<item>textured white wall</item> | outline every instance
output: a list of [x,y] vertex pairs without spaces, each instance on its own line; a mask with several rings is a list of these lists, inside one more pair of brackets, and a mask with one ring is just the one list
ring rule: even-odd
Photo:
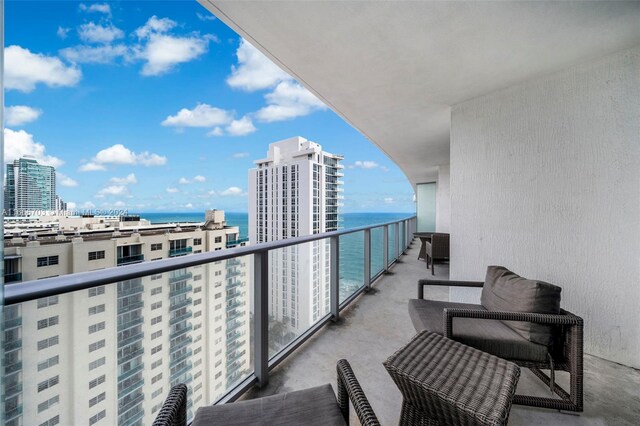
[[[451,235],[451,279],[483,279],[487,265],[503,265],[524,276],[547,281],[562,286],[562,307],[585,318],[585,352],[640,368],[640,46],[453,106],[452,112],[451,147]],[[462,294],[455,292],[451,298],[460,299]]]
[[438,174],[436,200],[436,232],[448,233],[450,232],[451,210],[450,187],[450,165],[438,165]]

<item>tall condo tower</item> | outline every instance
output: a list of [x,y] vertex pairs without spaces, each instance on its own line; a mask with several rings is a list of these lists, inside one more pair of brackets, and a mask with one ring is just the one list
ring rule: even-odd
[[6,174],[5,197],[5,209],[8,215],[23,215],[22,211],[50,211],[56,209],[56,176],[55,167],[39,164],[35,158],[26,156],[15,160],[11,164],[7,164]]
[[[339,209],[342,204],[343,166],[339,163],[344,157],[323,151],[320,145],[299,136],[269,144],[267,158],[254,161],[257,167],[249,171],[249,237],[251,244],[261,243],[294,237],[338,230],[339,225]],[[318,241],[313,243],[270,251],[270,315],[282,326],[277,329],[282,331],[281,339],[287,340],[287,332],[296,334],[305,330],[318,319],[329,312],[329,241]]]

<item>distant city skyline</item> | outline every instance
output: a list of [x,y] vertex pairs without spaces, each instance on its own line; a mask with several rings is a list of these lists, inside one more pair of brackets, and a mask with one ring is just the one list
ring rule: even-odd
[[52,2],[33,4],[26,2],[5,3],[5,164],[25,155],[33,155],[39,162],[57,167],[58,194],[73,208],[84,209],[124,208],[134,212],[191,212],[214,208],[242,212],[247,211],[247,178],[254,159],[264,157],[270,143],[298,135],[319,142],[326,150],[344,155],[344,167],[351,169],[345,180],[345,212],[414,212],[413,190],[402,172],[374,145],[200,5],[183,2]]

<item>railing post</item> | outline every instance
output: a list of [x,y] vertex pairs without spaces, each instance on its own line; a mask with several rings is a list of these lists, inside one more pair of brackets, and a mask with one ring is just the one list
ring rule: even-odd
[[366,287],[367,291],[371,289],[371,229],[366,229],[364,232],[364,283]]
[[330,306],[332,317],[332,321],[336,322],[339,321],[339,236],[334,236],[330,238]]
[[383,230],[383,257],[384,273],[388,272],[389,263],[388,236],[388,225],[384,225]]
[[396,255],[396,259],[399,260],[401,254],[400,249],[400,240],[399,242],[400,237],[399,226],[399,222],[396,222],[394,227],[396,252],[395,250]]
[[258,386],[263,388],[268,382],[268,323],[269,319],[268,310],[269,284],[269,267],[268,263],[269,251],[262,251],[254,254],[254,350],[254,364],[255,374],[258,380]]

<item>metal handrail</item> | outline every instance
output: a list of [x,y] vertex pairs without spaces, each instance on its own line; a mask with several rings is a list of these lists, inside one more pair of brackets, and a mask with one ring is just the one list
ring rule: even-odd
[[415,218],[415,215],[400,220],[348,229],[304,236],[296,237],[253,245],[237,247],[224,250],[194,254],[187,256],[170,258],[151,262],[145,262],[113,268],[67,275],[24,282],[19,285],[4,286],[4,306],[35,300],[40,298],[72,292],[161,273],[215,262],[258,253],[262,253],[295,245],[332,238],[391,225]]

